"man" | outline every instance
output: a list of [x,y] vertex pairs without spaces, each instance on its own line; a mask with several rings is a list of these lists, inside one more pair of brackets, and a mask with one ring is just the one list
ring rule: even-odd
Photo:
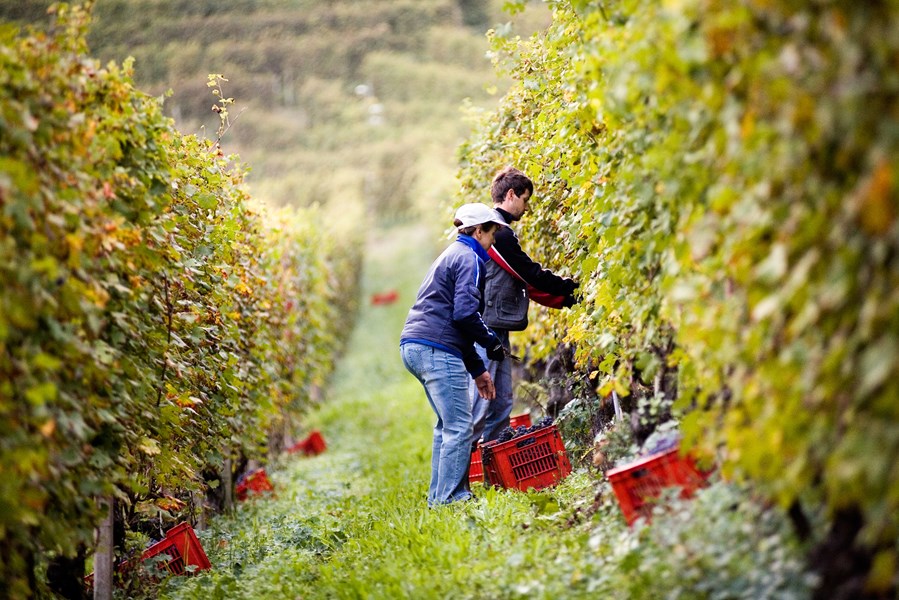
[[[504,227],[496,234],[495,243],[488,252],[492,260],[486,264],[486,277],[484,321],[499,337],[505,348],[509,348],[509,332],[524,330],[528,323],[527,311],[530,299],[553,308],[571,307],[576,301],[574,293],[579,284],[571,279],[558,276],[534,261],[522,250],[517,236],[511,227]],[[485,442],[495,440],[508,425],[513,403],[511,368],[511,361],[486,360],[487,367],[495,386],[495,399],[488,401],[480,395],[475,387],[471,385],[473,422],[472,447],[476,449],[479,439]],[[496,175],[491,185],[491,195],[496,209],[508,224],[518,221],[525,213],[534,188],[531,180],[518,169],[506,167]]]

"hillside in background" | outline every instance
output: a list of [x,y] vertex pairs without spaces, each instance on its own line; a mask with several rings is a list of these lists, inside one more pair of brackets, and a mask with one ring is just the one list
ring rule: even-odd
[[[453,192],[454,152],[469,128],[460,109],[468,98],[474,108],[493,106],[506,84],[496,79],[487,51],[486,29],[513,18],[501,11],[502,1],[476,2],[469,0],[149,0],[98,0],[93,7],[94,23],[90,37],[91,51],[104,62],[134,57],[135,84],[153,96],[172,90],[165,107],[184,132],[214,137],[219,117],[210,110],[216,100],[207,84],[208,73],[224,74],[223,95],[235,98],[230,111],[232,126],[221,141],[225,154],[238,153],[251,170],[248,180],[251,194],[276,205],[341,205],[362,200],[381,223],[419,214],[421,208],[436,206]],[[39,0],[0,0],[0,20],[45,27],[50,21],[46,14],[51,2]],[[531,9],[515,17],[512,28],[524,37],[547,23],[548,13]]]

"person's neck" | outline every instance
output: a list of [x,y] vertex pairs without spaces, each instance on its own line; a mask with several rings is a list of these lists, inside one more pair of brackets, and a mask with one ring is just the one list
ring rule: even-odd
[[514,221],[518,221],[521,217],[517,217],[512,213],[504,207],[504,204],[495,204],[494,206],[497,211],[503,216],[507,223],[510,223]]
[[457,237],[457,240],[469,246],[478,256],[484,262],[491,260],[489,255],[487,252],[474,237],[460,233]]

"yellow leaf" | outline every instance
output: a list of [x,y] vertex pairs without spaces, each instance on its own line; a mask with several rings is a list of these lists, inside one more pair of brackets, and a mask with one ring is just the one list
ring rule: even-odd
[[50,419],[39,428],[40,432],[43,436],[48,438],[54,433],[56,426],[55,420]]
[[157,441],[150,438],[145,437],[140,440],[138,444],[138,448],[146,454],[151,456],[160,454],[161,451],[158,445]]
[[109,294],[102,288],[98,286],[93,286],[95,287],[84,289],[84,296],[92,302],[96,306],[101,308],[105,307],[109,300]]
[[71,254],[76,256],[80,254],[84,244],[84,239],[76,233],[70,233],[65,235],[65,240],[68,246],[69,250]]
[[618,379],[613,380],[614,386],[614,390],[619,396],[624,397],[629,396],[629,389],[622,384]]
[[614,388],[614,383],[610,380],[607,381],[601,386],[597,389],[597,393],[599,396],[604,398],[610,395]]
[[892,170],[888,162],[883,158],[874,169],[870,176],[863,182],[857,196],[859,215],[862,227],[869,233],[876,235],[883,235],[891,229],[895,218],[894,180]]

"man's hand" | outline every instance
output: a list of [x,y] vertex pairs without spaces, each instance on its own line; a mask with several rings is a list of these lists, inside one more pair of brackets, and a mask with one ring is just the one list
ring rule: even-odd
[[566,296],[563,300],[561,304],[563,308],[569,308],[576,304],[580,302],[582,298],[580,294],[573,294]]
[[475,382],[480,396],[486,400],[493,400],[495,397],[495,389],[493,381],[488,370],[483,372],[482,374],[475,378]]

